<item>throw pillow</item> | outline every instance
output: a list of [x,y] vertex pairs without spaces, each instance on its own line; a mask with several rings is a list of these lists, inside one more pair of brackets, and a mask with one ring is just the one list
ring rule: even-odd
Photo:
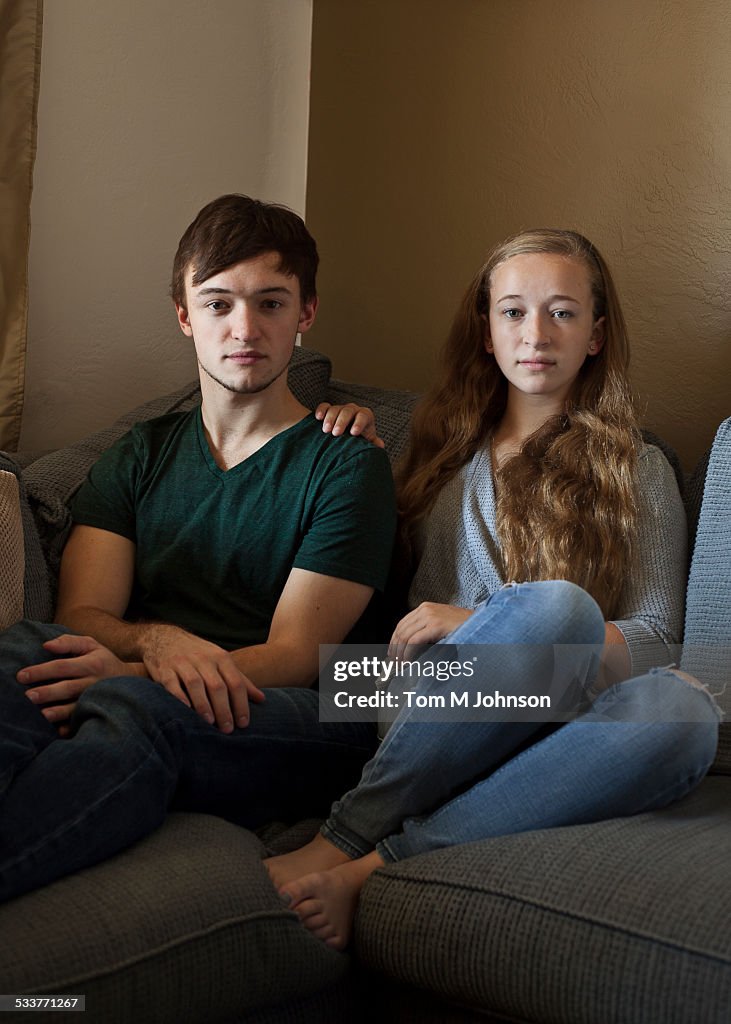
[[23,618],[25,562],[23,530],[20,508],[19,486],[15,474],[0,469],[0,630],[4,629]]
[[[53,621],[53,607],[48,569],[43,553],[34,516],[29,503],[24,479],[18,466],[6,453],[0,452],[0,470],[13,477],[14,484],[10,485],[17,496],[22,534],[24,558],[24,573],[22,585],[22,617],[46,622]],[[12,505],[15,507],[15,497]]]

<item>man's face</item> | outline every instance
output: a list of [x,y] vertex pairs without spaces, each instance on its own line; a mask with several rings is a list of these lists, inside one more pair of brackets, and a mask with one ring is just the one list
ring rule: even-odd
[[193,338],[199,365],[204,374],[226,390],[242,394],[253,394],[264,390],[281,377],[289,364],[297,334],[309,330],[315,318],[317,299],[302,304],[298,279],[279,271],[279,253],[271,252],[238,263],[194,286],[192,282],[195,267],[191,266],[186,269],[186,307],[175,304],[180,326],[185,334]]

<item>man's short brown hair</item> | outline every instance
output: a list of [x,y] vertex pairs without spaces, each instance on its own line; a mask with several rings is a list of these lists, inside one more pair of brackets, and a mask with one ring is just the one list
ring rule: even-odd
[[204,206],[182,236],[174,259],[171,292],[173,301],[186,308],[185,275],[189,267],[193,268],[192,284],[197,285],[236,263],[270,252],[278,252],[280,259],[279,271],[298,278],[302,304],[316,298],[316,275],[319,259],[316,244],[300,217],[285,206],[264,202],[239,194],[227,194]]

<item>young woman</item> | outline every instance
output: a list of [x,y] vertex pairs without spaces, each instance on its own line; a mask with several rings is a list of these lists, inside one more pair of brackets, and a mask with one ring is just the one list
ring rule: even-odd
[[[415,414],[410,449],[398,475],[402,523],[415,568],[409,595],[410,612],[397,624],[389,649],[395,657],[408,656],[421,644],[481,645],[475,690],[532,694],[555,678],[596,698],[589,711],[565,725],[519,721],[425,722],[414,710],[402,708],[375,757],[364,768],[360,784],[335,804],[319,836],[300,850],[265,862],[275,885],[312,932],[337,949],[347,945],[360,889],[372,871],[386,863],[443,846],[531,829],[567,825],[644,811],[676,800],[700,781],[714,757],[718,712],[699,682],[670,669],[647,669],[675,661],[670,646],[680,641],[686,568],[685,516],[673,473],[659,449],[642,445],[627,379],[629,352],[625,323],[608,267],[591,242],[573,232],[540,229],[519,234],[495,248],[465,294],[444,350],[441,377]],[[416,688],[426,695],[445,685],[423,677]]]

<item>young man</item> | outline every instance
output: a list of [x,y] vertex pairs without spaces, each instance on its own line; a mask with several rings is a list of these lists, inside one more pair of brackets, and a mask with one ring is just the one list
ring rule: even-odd
[[287,387],[287,369],[297,335],[310,329],[316,314],[317,247],[298,216],[281,207],[227,195],[205,206],[182,237],[174,263],[172,293],[180,327],[196,348],[203,401],[198,409],[140,424],[102,456],[74,501],[74,526],[61,564],[56,628],[21,622],[0,638],[0,898],[7,898],[108,856],[158,826],[171,805],[217,813],[252,826],[276,818],[316,813],[348,782],[355,779],[374,742],[368,726],[319,723],[317,695],[310,687],[317,677],[319,644],[344,640],[386,578],[395,523],[395,505],[388,461],[381,450],[353,436],[330,437]]

